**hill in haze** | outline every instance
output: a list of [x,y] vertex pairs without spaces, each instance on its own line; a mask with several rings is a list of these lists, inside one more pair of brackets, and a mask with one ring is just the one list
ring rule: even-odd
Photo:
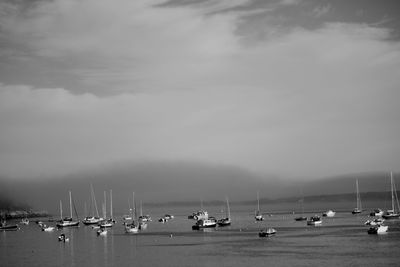
[[261,176],[240,168],[232,166],[191,162],[152,162],[132,163],[128,162],[104,166],[63,177],[55,177],[51,179],[11,180],[0,179],[0,193],[16,201],[23,201],[38,209],[45,209],[51,212],[57,212],[60,200],[68,204],[68,190],[72,191],[78,210],[83,210],[84,203],[90,203],[90,184],[93,184],[98,204],[103,200],[103,191],[113,190],[114,206],[116,210],[126,210],[134,192],[136,200],[140,200],[144,203],[163,203],[175,201],[186,202],[192,202],[224,200],[227,195],[233,202],[244,201],[254,202],[256,198],[256,192],[260,191],[260,198],[268,200],[305,196],[341,194],[346,193],[355,194],[355,179],[359,178],[360,192],[367,192],[386,191],[390,190],[388,173],[375,173],[353,174],[316,180],[284,180],[272,175]]

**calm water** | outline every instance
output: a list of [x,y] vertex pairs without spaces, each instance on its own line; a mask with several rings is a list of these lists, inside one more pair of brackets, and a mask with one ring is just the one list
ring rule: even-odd
[[[298,215],[288,214],[278,214],[267,216],[265,221],[254,223],[251,207],[232,207],[233,224],[229,227],[202,231],[191,231],[194,221],[186,219],[188,215],[195,211],[196,207],[181,207],[168,210],[157,208],[148,209],[147,213],[152,214],[153,222],[149,223],[147,230],[135,235],[125,234],[120,219],[104,238],[99,236],[90,226],[83,226],[51,232],[44,232],[32,221],[28,226],[22,225],[20,231],[10,232],[0,232],[0,266],[177,266],[356,266],[400,266],[398,254],[400,242],[400,221],[389,222],[389,233],[382,235],[367,235],[367,227],[362,224],[368,219],[369,210],[363,215],[354,216],[348,211],[339,211],[334,218],[323,218],[322,226],[307,226],[305,222],[297,222],[293,219]],[[258,238],[258,231],[265,226],[272,226],[278,231],[276,236],[268,238]],[[174,219],[164,225],[156,221],[164,213],[171,213],[175,215]],[[206,207],[213,216],[222,217],[220,207]],[[68,243],[58,242],[57,237],[63,232],[71,239]],[[328,208],[338,210],[347,205],[353,208],[353,204],[336,203],[337,205]],[[262,208],[278,211],[288,207],[276,206]]]

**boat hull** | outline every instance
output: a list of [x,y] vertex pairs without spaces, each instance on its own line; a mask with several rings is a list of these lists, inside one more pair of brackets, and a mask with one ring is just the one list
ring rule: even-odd
[[202,226],[198,225],[194,225],[192,226],[192,230],[198,230],[208,228],[214,228],[218,225],[216,224],[212,224],[208,225],[200,225]]
[[79,226],[79,221],[62,221],[64,222],[58,223],[55,225],[59,228],[70,227],[74,227]]
[[6,226],[1,226],[0,229],[0,231],[14,231],[18,230],[18,225],[4,225]]
[[276,230],[272,228],[270,228],[265,231],[260,231],[259,233],[259,237],[267,237],[272,236],[276,234]]

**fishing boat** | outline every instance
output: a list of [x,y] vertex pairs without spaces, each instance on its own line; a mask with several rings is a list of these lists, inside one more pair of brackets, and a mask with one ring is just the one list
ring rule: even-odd
[[359,214],[363,211],[362,210],[361,200],[359,190],[358,178],[356,181],[356,191],[357,203],[357,207],[353,209],[352,214]]
[[264,229],[259,232],[259,237],[267,237],[275,235],[277,231],[273,228],[266,228],[268,229]]
[[388,230],[388,226],[384,225],[380,224],[382,225],[377,225],[369,228],[368,230],[368,234],[382,234],[387,232]]
[[322,221],[320,217],[316,215],[315,215],[311,217],[307,220],[307,225],[321,225],[322,223]]
[[[72,207],[73,203],[72,200],[72,196],[71,191],[69,191],[70,207],[70,217],[67,217],[63,218],[62,213],[62,203],[60,199],[60,214],[61,220],[55,225],[60,228],[66,227],[79,226],[79,221],[78,219],[75,221],[73,220],[72,211]],[[75,207],[75,204],[74,207],[76,218],[78,218],[77,214]]]
[[332,210],[329,210],[323,213],[324,218],[325,217],[334,217],[336,213],[336,212]]
[[226,217],[221,219],[217,221],[218,226],[222,227],[231,225],[231,220],[230,211],[229,200],[230,199],[226,198]]
[[136,211],[135,202],[134,191],[133,193],[133,203],[134,211],[132,211],[131,217],[132,219],[130,223],[126,223],[125,226],[125,233],[131,234],[135,234],[139,232],[139,226],[136,219]]
[[205,228],[215,228],[217,225],[217,221],[214,217],[210,217],[207,219],[202,219],[197,221],[195,225],[192,226],[192,230],[199,230]]
[[373,210],[370,214],[370,216],[376,216],[381,217],[384,213],[384,211],[380,209],[377,209]]
[[92,225],[101,223],[104,219],[105,218],[101,218],[99,215],[97,204],[94,191],[93,186],[94,185],[90,184],[90,192],[91,196],[90,209],[90,215],[85,217],[82,221],[84,225]]
[[259,195],[259,193],[257,190],[257,210],[255,212],[255,220],[258,221],[263,221],[264,219],[264,218],[261,212],[260,211]]
[[399,219],[400,215],[398,212],[399,212],[400,208],[398,199],[397,194],[397,192],[393,178],[392,171],[391,173],[391,205],[391,210],[387,210],[382,216],[383,218],[388,220],[393,219]]

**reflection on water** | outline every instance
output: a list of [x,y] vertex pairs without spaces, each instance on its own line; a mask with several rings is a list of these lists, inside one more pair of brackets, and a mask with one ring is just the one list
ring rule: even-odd
[[[324,218],[320,227],[307,226],[305,222],[295,222],[296,214],[279,214],[268,217],[262,222],[254,223],[254,216],[244,208],[231,214],[235,217],[231,227],[205,229],[198,231],[191,230],[194,220],[187,220],[187,214],[191,214],[192,210],[176,215],[175,219],[165,224],[150,222],[146,231],[133,235],[125,234],[121,223],[108,230],[107,236],[97,236],[96,230],[86,226],[64,229],[52,232],[42,232],[36,224],[21,227],[21,231],[0,233],[0,250],[1,266],[125,266],[130,265],[155,266],[264,266],[267,261],[276,266],[313,266],[321,264],[325,266],[345,265],[366,266],[397,264],[397,246],[400,241],[400,221],[389,222],[389,232],[384,236],[368,235],[364,223],[369,214],[354,216],[347,212],[338,212],[334,218]],[[274,227],[277,231],[276,236],[269,238],[258,238],[258,230],[267,227]],[[58,236],[63,233],[70,238],[69,242],[58,242]]]

